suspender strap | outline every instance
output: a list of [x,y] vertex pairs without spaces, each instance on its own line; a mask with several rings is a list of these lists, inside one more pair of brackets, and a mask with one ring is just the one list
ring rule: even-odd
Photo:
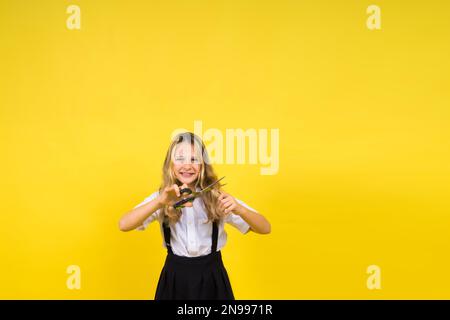
[[218,233],[218,228],[216,220],[213,221],[212,239],[211,253],[213,253],[217,251]]
[[165,242],[168,252],[173,253],[172,251],[170,239],[171,237],[170,227],[168,222],[166,218],[163,223],[164,238]]
[[[164,220],[163,224],[164,238],[164,239],[168,252],[173,253],[171,246],[171,240],[170,242],[171,237],[171,233],[169,224],[167,220]],[[212,238],[211,253],[213,253],[217,251],[218,236],[218,229],[217,222],[213,220],[212,226],[213,224],[212,234]]]

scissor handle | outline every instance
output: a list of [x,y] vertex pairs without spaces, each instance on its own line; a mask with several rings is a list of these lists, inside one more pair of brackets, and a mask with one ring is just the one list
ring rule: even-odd
[[192,190],[189,188],[184,188],[180,190],[180,195],[184,194],[184,193],[188,194],[192,194]]
[[175,209],[182,207],[183,207],[183,205],[189,202],[191,202],[196,198],[192,196],[193,197],[189,197],[181,200],[175,203],[173,206]]

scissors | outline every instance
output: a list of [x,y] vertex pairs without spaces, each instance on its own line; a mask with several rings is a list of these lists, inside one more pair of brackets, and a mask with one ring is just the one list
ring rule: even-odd
[[173,206],[175,209],[182,208],[183,208],[185,204],[189,202],[193,202],[195,198],[206,192],[211,191],[213,186],[215,185],[223,179],[226,177],[224,176],[206,187],[203,189],[197,192],[193,192],[190,188],[184,188],[180,190],[180,195],[182,195],[185,193],[190,195],[190,197],[185,198],[175,203]]

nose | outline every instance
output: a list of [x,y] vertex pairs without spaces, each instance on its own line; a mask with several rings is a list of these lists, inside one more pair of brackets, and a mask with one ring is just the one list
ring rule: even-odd
[[193,163],[193,160],[191,159],[186,159],[183,161],[183,165],[189,167],[191,167]]

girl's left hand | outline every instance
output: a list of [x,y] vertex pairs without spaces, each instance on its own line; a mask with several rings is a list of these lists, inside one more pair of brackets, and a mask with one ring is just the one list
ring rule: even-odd
[[240,214],[242,207],[236,200],[235,198],[228,194],[222,191],[221,190],[221,194],[218,198],[219,205],[219,209],[223,212],[227,214],[229,213]]

